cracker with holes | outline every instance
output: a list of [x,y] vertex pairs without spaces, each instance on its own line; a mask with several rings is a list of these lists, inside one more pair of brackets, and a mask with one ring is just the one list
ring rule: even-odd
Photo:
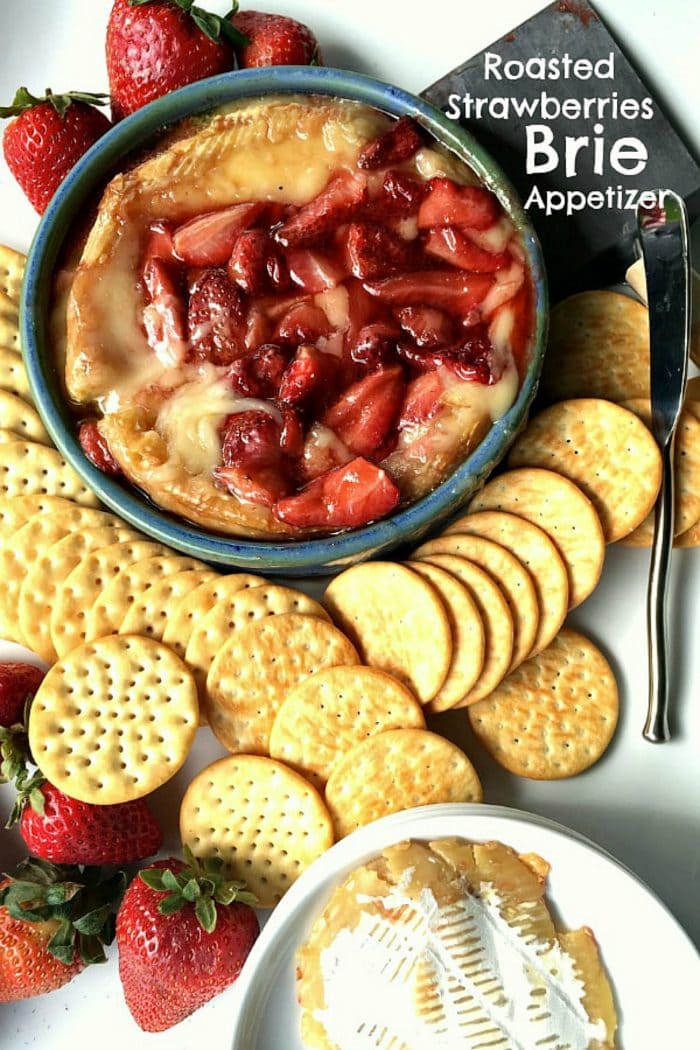
[[171,553],[163,553],[167,548],[161,548],[161,552],[124,566],[120,572],[108,580],[87,611],[84,626],[84,640],[88,641],[113,633],[127,633],[121,631],[121,626],[132,604],[143,591],[155,581],[174,573],[190,569],[202,569],[204,564],[191,558]]
[[605,553],[605,538],[598,514],[588,498],[575,483],[552,471],[535,468],[521,468],[508,471],[490,480],[469,504],[470,511],[494,510],[512,513],[536,525],[548,534],[557,547],[567,568],[569,584],[569,608],[575,608],[593,591],[601,575]]
[[5,430],[9,431],[18,438],[47,445],[52,445],[50,439],[36,410],[26,401],[16,394],[0,388],[0,419]]
[[163,553],[164,548],[159,544],[141,540],[129,540],[87,553],[57,589],[50,619],[51,640],[58,656],[62,657],[75,647],[84,643],[90,609],[108,583],[130,564]]
[[0,346],[20,355],[21,349],[18,314],[16,305],[0,292]]
[[65,580],[88,553],[119,543],[137,539],[139,535],[125,525],[117,524],[118,519],[104,515],[112,524],[72,531],[37,556],[35,563],[30,567],[21,584],[18,601],[18,618],[25,644],[48,663],[54,662],[58,656],[51,637],[50,621],[57,594]]
[[494,541],[483,537],[470,535],[451,535],[438,537],[424,544],[414,553],[413,558],[419,561],[436,553],[452,554],[466,559],[486,571],[498,585],[508,604],[513,621],[513,647],[510,668],[515,667],[531,653],[536,636],[540,613],[538,601],[533,581],[528,571],[515,555]]
[[483,796],[481,783],[469,759],[458,747],[443,737],[421,729],[397,729],[378,734],[357,745],[335,766],[326,786],[326,802],[333,820],[336,837],[341,838],[360,827],[389,814],[418,806],[450,802],[480,802]]
[[33,442],[19,440],[0,444],[0,500],[25,495],[52,495],[71,499],[84,506],[98,507],[98,499],[56,449]]
[[468,716],[476,737],[497,762],[514,774],[538,780],[560,779],[578,774],[593,765],[607,749],[615,730],[618,717],[618,688],[612,669],[600,650],[584,635],[565,627],[549,647],[514,671],[489,698],[469,709]]
[[298,613],[285,613],[258,619],[237,630],[220,649],[211,666],[206,682],[205,709],[211,729],[225,748],[234,753],[268,754],[270,733],[277,713],[288,693],[305,678],[325,668],[359,663],[359,657],[353,645],[335,626],[323,619]]
[[498,543],[512,553],[529,570],[536,592],[540,615],[537,633],[533,645],[533,654],[542,650],[552,641],[563,624],[569,605],[569,590],[566,566],[556,546],[548,535],[536,525],[512,514],[496,511],[483,511],[465,515],[452,524],[442,535],[462,534],[482,536]]
[[[696,415],[691,406],[686,405],[681,412],[677,426],[674,450],[674,475],[675,507],[674,530],[677,537],[694,526],[700,517],[700,416]],[[654,515],[652,510],[635,530],[622,540],[623,545],[635,547],[651,547],[654,529]],[[625,407],[639,417],[646,426],[651,426],[651,414],[650,401],[643,399],[635,399],[625,402]]]
[[581,292],[557,304],[550,313],[549,340],[542,373],[541,390],[547,400],[552,401],[583,397],[602,398],[618,402],[634,397],[649,397],[649,377],[650,373],[648,311],[644,305],[626,295],[606,290]]
[[39,512],[50,513],[51,509],[62,505],[64,501],[60,497],[39,495],[30,495],[26,496],[19,496],[9,499],[0,498],[0,544],[10,535],[17,530]]
[[120,633],[138,634],[162,640],[170,610],[200,585],[217,578],[219,574],[210,570],[189,569],[169,574],[153,583],[135,597],[120,627]]
[[615,542],[632,532],[647,516],[653,507],[660,487],[662,470],[661,455],[653,436],[638,416],[617,404],[599,399],[584,398],[564,401],[549,407],[533,418],[512,448],[508,458],[509,467],[539,467],[555,471],[574,481],[588,497],[597,511],[607,543]]
[[214,659],[231,635],[250,623],[265,617],[289,613],[295,613],[328,619],[327,613],[319,603],[302,592],[279,585],[264,583],[258,586],[237,591],[226,599],[220,599],[194,629],[187,647],[185,659],[193,671],[202,696],[205,690],[207,675]]
[[430,583],[402,565],[377,561],[354,566],[337,576],[328,586],[323,601],[332,618],[348,636],[361,654],[363,662],[386,671],[405,683],[424,705],[428,703],[439,693],[451,666],[453,643],[447,614],[437,591]]
[[[508,672],[512,659],[514,630],[512,617],[507,601],[497,584],[487,572],[468,560],[452,554],[431,554],[424,557],[425,562],[451,574],[465,586],[477,609],[484,628],[484,661],[480,675],[468,693],[455,703],[454,707],[462,707],[479,701],[493,690]],[[432,702],[428,707],[433,710]]]
[[406,687],[386,673],[373,668],[353,666],[340,666],[321,671],[305,679],[290,692],[277,713],[270,737],[270,755],[295,769],[321,790],[336,763],[359,742],[377,733],[396,728],[426,728],[422,707]]
[[187,788],[180,808],[180,832],[182,841],[197,858],[221,857],[232,878],[244,881],[264,908],[273,908],[297,878],[333,844],[333,828],[328,810],[317,790],[295,771],[270,758],[244,754],[224,758],[203,769]]
[[5,245],[0,245],[0,293],[8,298],[18,308],[20,299],[21,289],[26,261],[26,257],[21,253]]
[[33,401],[28,380],[22,358],[20,353],[5,346],[0,342],[0,389],[7,391],[30,403]]
[[184,658],[192,633],[197,626],[218,601],[227,599],[239,591],[258,586],[266,582],[262,577],[247,573],[236,573],[219,577],[201,584],[172,607],[168,615],[162,640]]
[[198,721],[198,700],[193,676],[182,660],[167,647],[151,639],[117,634],[82,645],[52,667],[38,689],[29,716],[29,740],[33,756],[45,777],[71,797],[94,804],[116,804],[145,796],[169,780],[183,764],[193,743]]
[[465,584],[440,567],[417,561],[407,563],[407,567],[428,581],[441,597],[448,619],[452,637],[452,660],[446,677],[438,693],[429,704],[430,710],[435,713],[447,710],[459,703],[471,690],[482,673],[485,653],[485,634],[483,622],[475,602]]

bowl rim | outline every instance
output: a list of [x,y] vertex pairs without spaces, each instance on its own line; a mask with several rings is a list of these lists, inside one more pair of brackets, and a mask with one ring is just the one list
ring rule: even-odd
[[[30,247],[20,305],[21,340],[30,386],[40,415],[59,451],[103,502],[132,525],[169,546],[195,553],[206,561],[239,568],[260,567],[268,571],[325,572],[398,545],[427,531],[431,525],[455,512],[464,501],[466,489],[482,482],[516,433],[536,392],[544,351],[548,314],[547,284],[540,244],[514,189],[500,167],[471,134],[426,101],[398,87],[361,74],[330,67],[291,66],[232,71],[187,86],[152,102],[113,127],[83,156],[64,181],[47,208]],[[68,404],[61,395],[52,355],[43,351],[48,345],[48,306],[55,263],[83,202],[119,167],[119,162],[165,128],[181,120],[245,98],[290,94],[326,95],[365,104],[395,116],[412,115],[441,143],[470,165],[485,185],[494,192],[516,226],[526,253],[533,289],[535,322],[529,345],[530,358],[513,406],[489,430],[481,442],[446,479],[425,496],[385,519],[334,535],[298,540],[247,539],[210,532],[151,503],[147,496],[98,470],[84,455],[74,428],[67,425]]]

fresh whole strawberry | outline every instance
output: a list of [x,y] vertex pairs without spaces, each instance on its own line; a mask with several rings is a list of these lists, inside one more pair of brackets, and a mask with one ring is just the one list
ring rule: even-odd
[[88,964],[106,961],[102,945],[110,943],[114,935],[113,903],[123,892],[126,882],[123,871],[105,878],[99,868],[62,867],[29,858],[20,864],[14,873],[0,884],[0,1002],[21,1000],[52,991],[65,985]]
[[112,104],[112,113],[115,123],[148,103],[180,87],[229,70],[233,67],[232,46],[246,44],[246,39],[236,28],[229,16],[222,18],[194,5],[193,0],[115,0],[109,18],[106,41],[106,54]]
[[127,890],[117,916],[116,933],[119,956],[119,971],[127,1005],[141,1030],[152,1032],[163,1031],[180,1022],[235,981],[258,935],[259,927],[257,916],[250,906],[255,900],[239,883],[226,879],[218,857],[199,864],[187,850],[187,864],[173,858],[157,862],[140,872]]
[[25,705],[28,699],[33,696],[44,677],[45,672],[31,664],[19,662],[13,663],[0,663],[0,726],[8,728],[21,722]]
[[49,89],[44,97],[35,97],[23,86],[17,91],[11,107],[0,107],[0,118],[15,118],[5,130],[3,138],[3,152],[9,169],[36,211],[41,215],[61,183],[82,156],[111,126],[109,119],[96,106],[105,104],[106,96],[77,92],[55,95]]
[[307,26],[287,16],[247,10],[235,14],[232,19],[234,25],[247,39],[247,43],[236,48],[238,63],[241,68],[248,68],[278,65],[322,65],[323,61],[317,39]]

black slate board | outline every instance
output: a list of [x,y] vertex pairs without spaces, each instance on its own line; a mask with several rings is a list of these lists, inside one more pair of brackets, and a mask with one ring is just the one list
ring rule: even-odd
[[[604,119],[602,133],[608,144],[622,136],[636,136],[645,143],[649,155],[646,167],[639,175],[594,174],[591,154],[580,154],[577,175],[566,179],[562,162],[551,174],[526,174],[526,125],[540,123],[551,126],[557,147],[566,136],[593,135],[595,120],[558,118],[551,121],[533,117],[498,119],[484,112],[480,119],[459,120],[497,159],[526,202],[535,183],[542,192],[576,190],[587,192],[619,185],[626,189],[649,190],[665,187],[673,188],[685,198],[692,218],[700,212],[700,168],[595,10],[586,2],[563,0],[552,4],[426,89],[422,96],[448,113],[450,95],[487,99],[504,96],[538,99],[543,91],[558,98],[602,97],[617,92],[618,98],[653,99],[653,119]],[[559,298],[571,292],[621,281],[627,266],[634,260],[635,211],[617,208],[598,210],[587,208],[568,217],[562,211],[546,216],[544,211],[532,206],[528,211],[543,245],[553,299]],[[485,79],[484,57],[487,52],[499,54],[503,61],[571,56],[572,60],[583,58],[595,61],[614,53],[614,79],[501,80]]]

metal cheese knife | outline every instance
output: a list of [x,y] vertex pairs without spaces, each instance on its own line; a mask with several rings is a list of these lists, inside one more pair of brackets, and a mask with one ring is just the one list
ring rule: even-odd
[[673,455],[675,432],[685,393],[690,334],[690,295],[688,223],[684,201],[673,190],[658,191],[659,207],[637,209],[638,231],[645,265],[650,332],[650,371],[652,430],[662,455],[663,471],[661,488],[655,509],[655,523],[647,597],[647,610],[649,661],[649,702],[643,737],[655,744],[669,740],[668,706],[669,696],[666,602],[669,565],[674,533],[674,482]]

